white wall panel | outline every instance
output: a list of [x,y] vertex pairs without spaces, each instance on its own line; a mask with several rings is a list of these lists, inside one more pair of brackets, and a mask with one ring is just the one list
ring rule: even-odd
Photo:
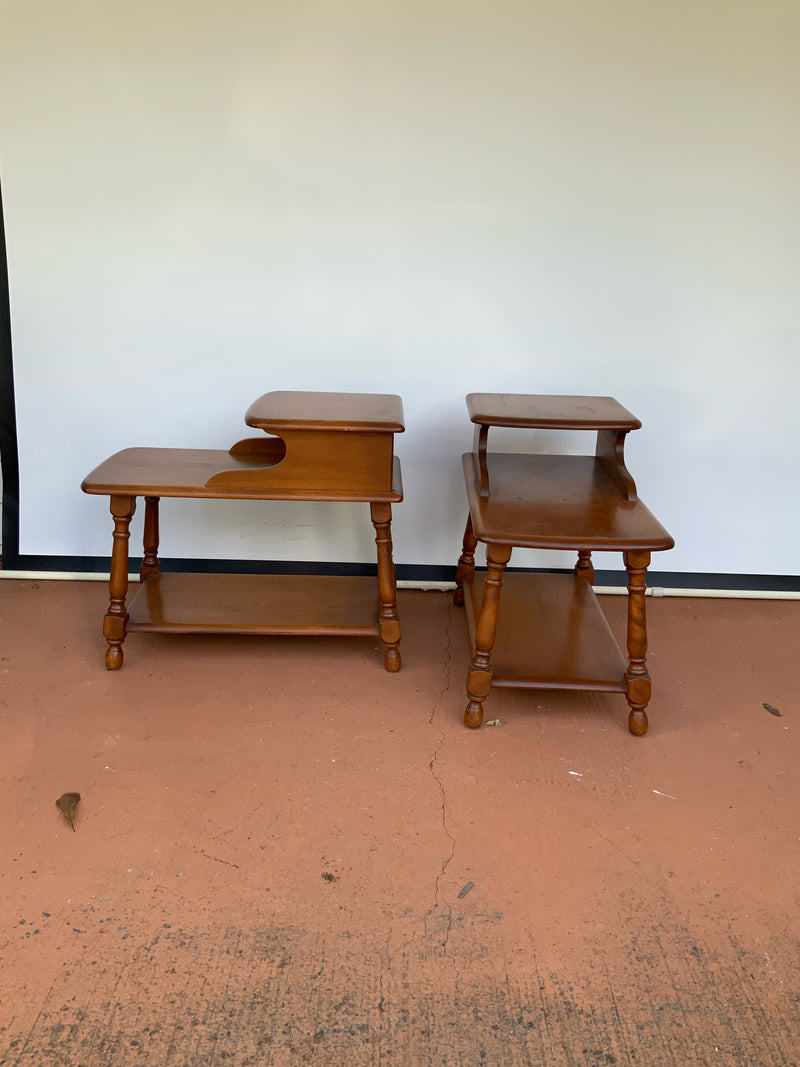
[[[472,443],[462,396],[478,390],[612,394],[646,424],[628,440],[629,462],[643,497],[678,540],[657,566],[692,572],[790,573],[796,566],[800,304],[798,294],[800,151],[800,7],[780,0],[654,3],[308,0],[250,3],[9,0],[0,37],[0,146],[9,264],[20,455],[21,553],[107,555],[111,547],[106,502],[81,495],[80,479],[107,454],[129,445],[226,446],[244,434],[242,415],[252,399],[273,388],[398,392],[404,397],[408,431],[398,439],[407,497],[395,510],[395,556],[400,563],[447,564],[458,556],[465,507],[458,455]],[[362,507],[175,502],[164,506],[164,555],[371,561],[372,533]]]

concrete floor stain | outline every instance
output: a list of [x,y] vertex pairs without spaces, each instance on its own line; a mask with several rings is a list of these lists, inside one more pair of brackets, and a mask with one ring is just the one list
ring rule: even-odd
[[[504,728],[469,732],[463,726],[466,637],[445,595],[400,592],[404,669],[392,676],[375,667],[372,645],[324,639],[139,638],[136,657],[116,676],[105,671],[96,613],[104,591],[92,583],[4,583],[1,640],[14,670],[5,675],[0,707],[0,773],[10,785],[1,812],[0,1067],[281,1067],[298,1063],[353,1067],[794,1067],[800,1042],[800,928],[796,894],[798,742],[789,716],[754,716],[766,689],[784,710],[797,689],[800,609],[761,603],[654,601],[650,609],[654,693],[649,736],[631,739],[614,695],[493,693],[490,700]],[[66,773],[92,801],[80,810],[77,834],[52,809]],[[603,604],[613,628],[625,621],[617,602]]]

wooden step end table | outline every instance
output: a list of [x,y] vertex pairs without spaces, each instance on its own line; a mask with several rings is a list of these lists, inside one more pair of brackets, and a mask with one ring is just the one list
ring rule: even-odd
[[[474,449],[462,457],[469,511],[456,577],[455,603],[466,607],[471,656],[467,679],[466,725],[475,729],[483,723],[483,705],[492,687],[592,690],[624,693],[629,704],[629,731],[639,737],[647,732],[651,682],[646,663],[646,574],[652,552],[673,548],[673,539],[638,498],[636,486],[624,462],[625,435],[642,423],[613,398],[480,393],[467,396],[467,410],[476,428]],[[555,430],[587,430],[596,433],[594,456],[490,453],[487,445],[491,426]],[[592,551],[622,551],[628,579],[627,657],[619,648],[594,594]],[[505,573],[514,547],[578,551],[574,575]],[[478,541],[486,544],[487,570],[485,576],[475,573],[475,552]]]
[[[401,467],[393,451],[394,434],[404,431],[402,400],[397,395],[278,391],[265,394],[250,406],[244,421],[268,436],[241,440],[227,450],[156,448],[128,448],[111,456],[85,478],[81,488],[88,494],[109,496],[114,526],[110,581],[110,599],[102,629],[107,642],[106,667],[114,671],[123,665],[123,644],[128,632],[270,634],[380,636],[387,671],[400,670],[400,634],[391,533],[392,504],[403,500]],[[376,540],[378,581],[370,578],[299,575],[162,574],[159,558],[159,504],[162,497],[217,499],[357,501],[368,502]],[[145,498],[144,547],[139,590],[127,606],[129,528],[139,496]]]

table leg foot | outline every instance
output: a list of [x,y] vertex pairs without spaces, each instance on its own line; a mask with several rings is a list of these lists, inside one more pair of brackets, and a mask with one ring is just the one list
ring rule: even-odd
[[457,585],[453,593],[453,601],[454,605],[459,607],[464,606],[465,601],[464,596],[463,587]]
[[482,702],[470,701],[465,709],[464,718],[465,725],[470,728],[475,729],[479,728],[482,724],[484,715]]
[[379,623],[379,632],[384,648],[384,661],[385,669],[389,672],[398,672],[401,668],[401,657],[399,649],[400,637],[400,620],[396,619],[381,619]]
[[468,702],[464,715],[465,725],[473,729],[477,729],[482,725],[484,716],[483,704],[491,689],[492,673],[490,669],[476,667],[471,664],[467,674],[467,692]]
[[105,654],[105,665],[107,670],[118,670],[122,667],[124,659],[123,650],[121,644],[109,644]]
[[630,733],[636,736],[642,736],[646,734],[648,729],[648,720],[646,712],[643,708],[631,708],[629,713],[628,724]]
[[396,672],[400,670],[401,666],[401,658],[399,649],[395,648],[387,648],[385,651],[385,669],[389,672]]

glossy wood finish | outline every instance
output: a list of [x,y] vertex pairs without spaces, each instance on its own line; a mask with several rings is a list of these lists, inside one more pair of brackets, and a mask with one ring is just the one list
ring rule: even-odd
[[144,553],[140,569],[140,580],[144,581],[149,576],[159,574],[161,567],[158,556],[159,540],[159,512],[160,498],[152,496],[145,496],[145,520],[143,542]]
[[[671,549],[675,541],[639,499],[634,481],[624,464],[624,436],[642,424],[613,398],[470,393],[467,399],[468,412],[477,427],[475,449],[461,459],[470,507],[456,575],[455,604],[466,604],[472,656],[467,678],[466,725],[477,728],[483,722],[483,704],[493,685],[624,692],[629,705],[629,730],[637,736],[646,733],[650,680],[646,665],[646,573],[651,551]],[[594,456],[495,454],[488,450],[488,432],[491,425],[521,428],[582,429],[597,433]],[[622,551],[628,575],[627,658],[621,653],[590,587],[594,581],[593,550]],[[514,547],[577,550],[574,576],[504,574]],[[478,540],[487,544],[487,578],[475,575],[475,551]]]
[[249,634],[256,635],[328,635],[375,636],[379,634],[378,601],[374,578],[347,576],[267,575],[161,573],[149,577],[138,589],[129,606],[128,632]]
[[480,612],[475,623],[472,660],[467,677],[467,692],[469,700],[465,713],[465,723],[469,726],[475,728],[481,725],[483,717],[483,701],[488,695],[492,680],[491,656],[495,641],[504,571],[511,554],[511,546],[491,544],[487,548],[487,572],[484,583]]
[[629,551],[623,554],[628,577],[627,647],[629,660],[625,675],[627,699],[630,707],[629,726],[631,733],[638,736],[646,733],[648,726],[646,710],[651,694],[651,681],[646,665],[647,638],[646,621],[646,571],[650,561],[650,553],[646,551]]
[[118,669],[122,666],[123,658],[122,645],[124,641],[128,616],[126,605],[128,585],[128,545],[130,537],[130,522],[135,512],[136,502],[132,496],[111,495],[110,508],[114,521],[109,589],[110,600],[103,624],[103,633],[107,643],[105,662],[107,669]]
[[[502,587],[502,597],[491,664],[492,686],[544,689],[583,689],[624,693],[626,689],[625,673],[628,665],[586,578],[562,574],[505,572]],[[464,587],[469,635],[473,648],[480,618],[486,580],[483,573],[467,576]]]
[[575,574],[586,578],[591,586],[594,584],[595,576],[595,572],[591,556],[591,550],[578,549],[578,559],[575,565]]
[[463,606],[465,602],[463,587],[464,581],[475,571],[475,551],[478,543],[473,528],[471,514],[468,513],[462,545],[462,552],[457,565],[455,580],[457,585],[454,594],[454,603],[458,606]]
[[[110,496],[114,527],[109,606],[102,628],[107,641],[106,666],[113,670],[123,666],[122,647],[127,631],[269,633],[379,635],[384,645],[384,661],[387,671],[400,670],[400,635],[391,534],[392,504],[404,498],[399,460],[393,456],[393,434],[404,430],[401,398],[390,395],[275,392],[258,399],[247,412],[248,423],[281,436],[240,440],[227,451],[206,449],[128,448],[110,457],[85,478],[81,488],[89,494]],[[368,501],[376,538],[378,580],[329,579],[312,576],[162,575],[159,557],[159,506],[161,497],[230,499]],[[144,554],[140,570],[143,586],[127,611],[129,528],[138,496],[145,497]]]
[[471,393],[465,398],[471,422],[482,425],[524,428],[630,430],[641,428],[641,421],[612,397],[584,397],[580,396],[494,393]]
[[629,500],[636,500],[636,486],[624,463],[624,443],[628,432],[641,427],[641,422],[612,397],[545,396],[529,394],[493,394],[477,393],[467,395],[467,407],[472,422],[476,425],[474,450],[477,460],[480,496],[489,497],[489,473],[487,469],[488,437],[490,426],[498,426],[531,429],[596,430],[596,457],[611,479]]
[[[275,469],[265,473],[263,480],[252,472],[247,475],[248,483],[279,486],[291,491],[316,490],[322,487],[349,493],[361,492],[373,500],[375,493],[382,494],[382,499],[390,499],[393,487],[393,435],[404,431],[402,402],[399,396],[383,394],[314,393],[278,391],[266,394],[252,404],[244,417],[247,424],[279,437],[285,444],[286,456]],[[215,483],[226,484],[223,472],[215,477]]]
[[273,468],[265,463],[264,453],[260,451],[244,452],[239,442],[234,450],[158,448],[137,447],[123,450],[109,457],[84,479],[81,489],[91,495],[107,495],[124,492],[138,496],[180,497],[224,499],[282,499],[400,502],[403,494],[399,460],[394,456],[388,489],[366,487],[359,473],[357,487],[347,485],[348,465],[342,464],[328,480],[322,476],[331,471],[330,451],[318,470],[319,479],[312,485],[319,445],[315,446],[311,462],[303,462],[302,487],[285,484],[284,472],[277,478],[277,461]]
[[279,433],[283,430],[308,429],[320,431],[344,431],[350,433],[373,432],[391,434],[404,432],[404,417],[401,397],[393,394],[374,394],[290,391],[274,391],[263,395],[251,404],[245,415],[245,423],[270,433]]
[[385,648],[385,666],[387,671],[394,672],[400,669],[401,663],[399,651],[400,629],[396,598],[396,576],[392,555],[391,522],[391,504],[372,502],[370,506],[371,519],[374,527],[378,562],[378,585],[380,601],[379,624],[379,632]]
[[670,549],[674,540],[641,501],[625,499],[603,465],[593,456],[533,455],[490,453],[486,459],[491,489],[488,497],[481,497],[479,472],[474,453],[465,453],[462,460],[470,512],[476,537],[483,543],[508,543],[512,531],[515,547],[546,549],[605,550],[623,551],[629,548]]

